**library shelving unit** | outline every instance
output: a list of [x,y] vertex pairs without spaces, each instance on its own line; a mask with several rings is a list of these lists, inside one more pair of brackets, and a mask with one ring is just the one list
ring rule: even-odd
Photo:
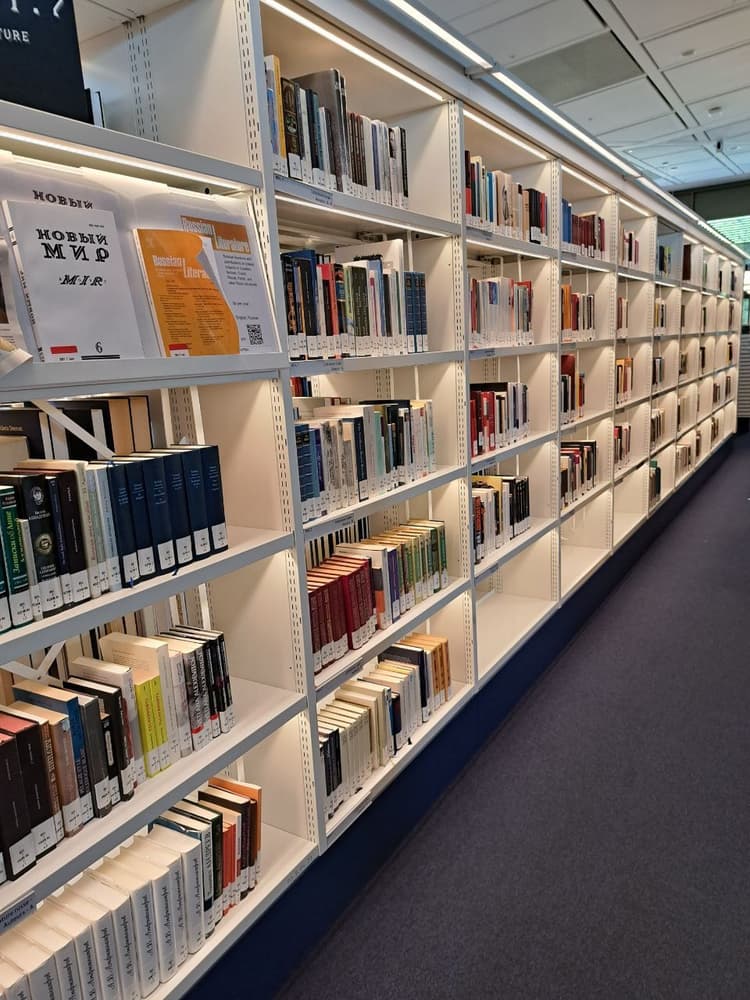
[[[254,214],[281,335],[281,351],[255,356],[23,366],[0,382],[3,403],[102,393],[146,392],[151,399],[157,440],[219,444],[231,542],[228,550],[167,577],[88,603],[71,614],[12,631],[0,638],[0,659],[7,669],[73,635],[159,601],[169,600],[190,623],[221,628],[226,636],[238,707],[236,729],[139,788],[134,798],[64,843],[23,877],[0,887],[0,920],[41,901],[204,779],[222,770],[264,786],[263,867],[258,886],[224,919],[215,933],[154,996],[179,997],[338,838],[527,641],[735,429],[742,262],[714,235],[654,193],[578,148],[375,7],[346,0],[326,3],[258,0],[154,1],[130,4],[137,17],[123,25],[103,24],[100,5],[82,3],[78,14],[85,80],[101,96],[109,128],[98,128],[0,102],[0,147],[57,164],[82,164],[179,188],[230,195]],[[410,268],[425,272],[429,350],[419,355],[289,360],[280,252],[301,247],[334,254],[337,246],[403,238]],[[446,523],[449,583],[372,639],[315,675],[307,591],[306,546],[365,517],[372,532],[414,517],[441,519]],[[317,394],[358,398],[430,398],[434,408],[438,468],[423,479],[332,514],[303,522],[296,462],[290,377],[308,376]],[[326,816],[324,771],[318,750],[317,707],[389,645],[415,629],[449,638],[454,694],[417,732],[417,736],[334,813]],[[348,108],[407,129],[409,208],[399,208],[291,178],[271,148],[263,56],[277,55],[285,77],[335,66],[346,76]],[[466,216],[463,169],[465,148],[548,198],[548,234],[534,243]],[[472,474],[527,475],[531,505],[528,529],[475,564],[470,521]],[[472,346],[468,281],[501,275],[534,283],[530,342]],[[469,429],[471,383],[521,381],[528,386],[529,434],[504,448],[472,458]],[[597,441],[597,482],[567,507],[560,507],[560,446],[570,440]],[[577,213],[593,212],[605,219],[606,246],[594,256],[560,239],[560,203],[564,197]],[[571,354],[587,382],[583,412],[564,424],[560,412],[561,357]],[[561,328],[561,285],[595,297],[595,329],[584,333]],[[631,453],[614,464],[614,427],[631,425]],[[631,359],[633,380],[629,395],[617,398],[617,361]],[[620,229],[631,231],[640,246],[638,262],[622,262]],[[671,251],[668,271],[657,271],[657,247],[666,239]],[[627,300],[627,325],[617,325],[618,299]],[[660,470],[660,492],[649,499],[654,466]],[[675,464],[685,444],[692,450],[689,466]],[[690,248],[690,269],[683,278],[683,238]]]

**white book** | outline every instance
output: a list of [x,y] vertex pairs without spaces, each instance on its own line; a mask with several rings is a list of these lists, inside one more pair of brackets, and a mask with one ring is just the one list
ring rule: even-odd
[[174,932],[176,961],[178,966],[184,962],[188,955],[185,904],[185,890],[181,857],[179,853],[162,846],[149,837],[137,836],[129,846],[122,851],[121,856],[127,865],[129,854],[137,855],[145,861],[163,868],[168,871],[174,909],[172,922]]
[[168,647],[172,690],[176,717],[180,755],[184,757],[192,753],[193,748],[187,692],[185,677],[185,671],[182,652]]
[[73,884],[73,890],[82,896],[106,907],[112,915],[117,958],[120,992],[124,1000],[139,1000],[140,988],[138,979],[135,934],[135,924],[136,914],[133,908],[130,895],[119,887],[109,884],[98,877],[102,869],[98,867],[86,871],[81,878]]
[[78,960],[74,941],[70,936],[41,922],[33,915],[22,922],[18,929],[28,939],[51,952],[55,961],[63,1000],[82,1000],[82,986]]
[[114,215],[106,210],[77,208],[44,202],[3,201],[3,206],[12,247],[24,290],[32,328],[41,360],[48,361],[143,357],[144,353]]
[[[101,899],[109,901],[115,899],[126,900],[133,916],[134,968],[128,967],[129,977],[145,999],[159,986],[159,969],[153,905],[150,884],[144,879],[121,869],[113,870],[111,861],[107,859],[86,877],[95,884],[101,883],[100,889]],[[93,894],[94,899],[100,898]],[[77,882],[73,888],[78,888]]]
[[150,887],[154,915],[160,982],[165,983],[173,977],[177,968],[177,953],[175,933],[175,903],[169,867],[148,860],[138,855],[121,856],[107,863],[107,870],[113,872],[113,878],[118,879],[124,874],[141,879]]
[[101,510],[97,493],[97,478],[94,468],[88,463],[85,468],[85,478],[89,501],[89,506],[98,571],[99,582],[102,593],[109,591],[110,586],[107,557],[105,547]]
[[201,949],[205,941],[203,913],[204,903],[202,848],[200,836],[189,836],[160,825],[154,825],[148,836],[148,841],[177,854],[181,862],[183,880],[186,938],[188,953],[193,954]]
[[30,1000],[63,1000],[62,993],[54,957],[50,951],[29,940],[14,929],[4,933],[0,939],[0,955],[19,969],[26,975],[30,992]]
[[307,106],[307,93],[305,89],[300,87],[297,93],[299,102],[297,107],[298,117],[298,128],[302,141],[302,145],[304,149],[304,154],[301,158],[302,178],[305,183],[312,183],[313,179],[311,157],[311,145],[310,124],[308,119]]
[[111,592],[122,589],[122,583],[118,548],[106,466],[93,463],[90,466],[94,475],[95,485],[95,494],[100,520],[107,575]]
[[92,931],[100,980],[100,994],[103,1000],[122,1000],[114,925],[112,914],[102,903],[77,893],[74,886],[68,886],[61,896],[55,897],[57,903],[67,911],[85,920],[90,926]]
[[5,1000],[31,1000],[27,976],[16,966],[11,962],[0,957],[0,990]]
[[217,909],[214,900],[213,840],[211,824],[199,821],[183,814],[167,809],[155,822],[155,826],[165,826],[168,830],[195,837],[200,840],[201,850],[203,901],[203,917],[204,934],[207,938],[214,930],[216,923],[216,915]]
[[37,910],[36,919],[46,926],[54,929],[68,936],[73,942],[76,952],[81,982],[81,1000],[100,1000],[102,992],[93,931],[91,925],[83,917],[71,912],[58,904],[56,896],[47,898],[42,906]]

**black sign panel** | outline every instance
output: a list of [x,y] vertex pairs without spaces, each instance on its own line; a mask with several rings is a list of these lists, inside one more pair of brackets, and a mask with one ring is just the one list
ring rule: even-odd
[[0,0],[0,98],[84,121],[90,120],[84,88],[72,0]]

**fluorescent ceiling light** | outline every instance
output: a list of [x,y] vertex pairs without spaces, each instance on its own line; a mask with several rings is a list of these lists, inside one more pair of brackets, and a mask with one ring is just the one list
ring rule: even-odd
[[619,198],[620,203],[635,212],[645,217],[647,217],[652,214],[643,209],[621,196]]
[[574,177],[605,195],[610,195],[610,190],[594,181],[587,176],[575,170],[564,163],[562,165],[562,171],[567,174]]
[[545,260],[551,259],[549,255],[531,252],[521,249],[503,246],[492,242],[479,240],[471,238],[467,238],[466,243],[471,246],[490,249],[500,253],[505,253],[513,255]]
[[425,94],[438,103],[442,103],[444,99],[442,95],[417,79],[403,72],[394,65],[383,60],[339,35],[331,31],[315,21],[305,16],[300,12],[287,7],[275,0],[261,0],[265,5],[307,28],[322,37]]
[[492,63],[487,60],[463,41],[463,40],[405,0],[388,0],[391,4],[404,13],[462,55],[471,62],[487,70],[492,68]]
[[452,233],[435,231],[425,227],[382,217],[371,216],[357,212],[336,208],[278,193],[275,196],[277,201],[287,203],[352,219],[375,223],[387,229],[410,230],[438,237],[448,237]]
[[538,148],[527,143],[511,133],[490,122],[468,109],[464,108],[464,117],[476,123],[487,130],[531,153],[538,158],[543,160],[550,159],[549,154],[545,153]]
[[131,157],[117,154],[104,150],[83,146],[76,143],[60,141],[9,129],[0,129],[0,139],[5,139],[47,149],[52,149],[94,161],[110,163],[125,167],[132,171],[136,169],[170,178],[177,178],[206,186],[211,186],[232,192],[244,187],[258,186],[227,181],[197,172],[168,166],[137,157]]
[[599,155],[612,163],[625,174],[632,177],[638,177],[640,173],[602,144],[598,142],[574,125],[513,78],[502,72],[494,72],[492,76],[522,98],[563,129],[593,150]]

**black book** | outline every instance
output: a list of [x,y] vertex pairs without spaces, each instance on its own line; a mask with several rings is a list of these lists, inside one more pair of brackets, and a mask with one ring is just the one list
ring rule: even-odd
[[60,492],[56,475],[47,475],[45,478],[49,494],[50,508],[54,529],[55,552],[59,573],[61,591],[64,606],[69,607],[74,604],[72,584],[68,557]]
[[214,894],[214,915],[219,918],[222,911],[223,879],[223,815],[207,805],[202,805],[183,799],[176,803],[172,808],[172,812],[190,817],[195,820],[208,824],[211,828],[213,855]]
[[107,471],[114,526],[123,584],[127,586],[137,582],[140,577],[137,548],[132,513],[127,471],[126,465],[122,464],[108,463]]
[[72,674],[64,683],[65,688],[98,698],[100,709],[108,715],[110,722],[110,730],[120,798],[126,800],[132,798],[134,791],[134,770],[129,748],[128,725],[127,714],[121,688],[86,679]]
[[[153,577],[156,573],[156,559],[152,539],[142,462],[136,459],[116,458],[112,464],[124,467],[128,487],[131,517],[137,557],[139,578]],[[115,522],[117,535],[117,519]]]
[[176,557],[164,462],[161,456],[148,453],[146,454],[135,454],[129,457],[141,462],[142,468],[151,536],[156,562],[157,573],[169,573],[176,567]]
[[224,635],[222,631],[195,628],[190,626],[174,625],[170,631],[174,634],[201,642],[206,642],[210,644],[218,684],[221,690],[222,708],[225,718],[219,720],[223,731],[228,731],[234,724],[233,700],[231,686],[231,679]]
[[92,796],[95,816],[104,817],[111,811],[112,802],[106,751],[98,697],[77,692],[81,722],[83,730]]
[[189,448],[175,447],[169,450],[175,451],[181,457],[193,547],[196,558],[202,558],[212,553],[206,497],[204,482],[203,460],[199,452]]
[[154,452],[163,458],[165,472],[170,516],[178,565],[184,565],[193,561],[194,556],[185,480],[182,460],[178,452],[158,449]]
[[53,447],[49,416],[35,407],[26,407],[0,408],[0,435],[19,436],[27,438],[29,458],[50,459],[55,457]]
[[49,783],[45,749],[41,728],[38,723],[4,713],[0,707],[0,734],[15,738],[30,824],[36,857],[40,857],[52,850],[63,835],[61,816],[55,818]]
[[2,805],[0,812],[0,874],[13,881],[35,864],[36,856],[34,840],[27,808],[23,777],[17,745],[14,737],[0,733],[0,801]]
[[178,451],[191,451],[200,456],[203,479],[203,488],[210,542],[212,551],[219,552],[228,549],[228,541],[219,451],[218,445],[184,445],[173,447]]
[[36,593],[32,590],[32,599],[38,601],[38,613],[44,618],[62,609],[63,602],[59,571],[56,556],[55,530],[46,478],[43,474],[16,474],[0,473],[0,484],[13,486],[16,494],[18,516],[26,551],[27,567],[32,564],[36,577]]

